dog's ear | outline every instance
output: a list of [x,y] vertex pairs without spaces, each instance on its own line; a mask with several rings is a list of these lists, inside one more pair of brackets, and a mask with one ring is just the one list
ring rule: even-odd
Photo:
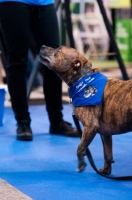
[[76,69],[77,69],[81,67],[81,62],[79,60],[75,60],[72,62],[72,66]]
[[85,62],[84,68],[88,68],[92,67],[92,64],[90,60],[87,60],[87,62]]

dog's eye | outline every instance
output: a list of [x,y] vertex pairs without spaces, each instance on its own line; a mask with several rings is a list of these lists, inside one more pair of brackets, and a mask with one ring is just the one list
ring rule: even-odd
[[56,51],[54,54],[54,57],[58,56],[57,55]]
[[55,51],[54,56],[55,57],[58,55],[59,51]]
[[58,48],[57,48],[54,54],[55,58],[57,56],[58,52],[61,52],[61,46]]

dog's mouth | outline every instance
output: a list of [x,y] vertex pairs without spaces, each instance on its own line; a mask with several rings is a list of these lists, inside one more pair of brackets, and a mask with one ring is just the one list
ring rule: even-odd
[[38,57],[39,62],[40,62],[44,65],[50,69],[51,69],[50,65],[50,61],[49,57],[47,57],[43,55],[40,53]]

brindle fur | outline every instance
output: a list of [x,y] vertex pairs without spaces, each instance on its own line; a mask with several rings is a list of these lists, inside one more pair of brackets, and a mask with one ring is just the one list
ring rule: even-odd
[[[104,167],[100,171],[101,173],[106,174],[110,174],[112,169],[111,163],[113,162],[112,147],[112,135],[117,134],[125,133],[132,130],[132,81],[130,80],[126,81],[120,80],[113,78],[108,78],[108,80],[105,88],[103,97],[101,105],[97,106],[74,107],[74,111],[77,118],[82,122],[83,126],[83,131],[81,140],[77,150],[78,162],[78,171],[80,172],[84,170],[86,165],[84,160],[84,156],[87,148],[97,133],[100,134],[103,142],[104,154]],[[77,79],[83,75],[83,69],[88,69],[87,72],[89,74],[100,70],[91,68],[92,65],[90,61],[88,60],[81,54],[75,49],[63,46],[57,49],[49,48],[51,47],[42,46],[40,52],[39,59],[41,63],[42,63],[50,69],[54,70],[60,77],[60,78],[66,82],[68,86],[72,86],[71,85],[78,80]]]

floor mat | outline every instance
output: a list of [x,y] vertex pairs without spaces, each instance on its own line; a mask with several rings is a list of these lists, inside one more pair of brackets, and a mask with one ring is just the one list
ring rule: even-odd
[[[116,181],[104,178],[99,175],[93,170],[86,157],[87,166],[84,172],[80,173],[76,172],[77,164],[77,159],[76,152],[80,139],[54,135],[50,135],[48,132],[49,128],[49,123],[45,105],[29,107],[32,120],[32,126],[34,138],[31,142],[16,141],[16,124],[11,107],[5,107],[5,121],[4,125],[0,127],[0,139],[1,143],[0,148],[0,178],[7,182],[26,195],[35,200],[89,200],[114,200],[112,199],[121,200],[128,200],[132,199],[132,181]],[[130,133],[113,136],[113,152],[115,163],[113,164],[112,175],[115,176],[121,176],[132,175],[132,133]],[[99,135],[97,135],[89,146],[98,169],[103,166],[103,153],[101,140]],[[64,108],[63,112],[65,120],[71,122],[75,127],[72,117],[72,108],[68,105],[64,105]]]

